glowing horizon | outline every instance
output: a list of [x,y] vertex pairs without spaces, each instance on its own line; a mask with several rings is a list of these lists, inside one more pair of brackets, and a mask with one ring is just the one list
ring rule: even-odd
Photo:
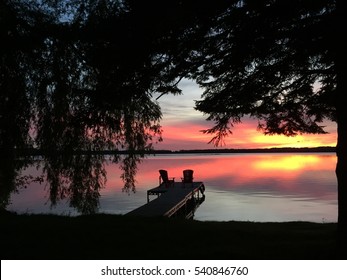
[[197,149],[229,148],[242,149],[265,148],[273,148],[290,147],[297,148],[327,146],[336,146],[337,136],[335,123],[326,121],[322,124],[325,128],[328,134],[306,134],[289,137],[282,135],[265,135],[260,131],[257,130],[257,120],[246,118],[242,119],[242,123],[235,125],[232,129],[232,134],[226,138],[223,146],[216,147],[212,144],[208,144],[214,135],[204,134],[201,131],[212,127],[214,123],[205,120],[206,116],[194,109],[194,100],[201,99],[202,90],[192,82],[184,80],[181,87],[184,94],[178,96],[166,95],[159,99],[159,103],[162,108],[163,116],[161,123],[163,130],[163,141],[155,145],[155,149],[174,150]]

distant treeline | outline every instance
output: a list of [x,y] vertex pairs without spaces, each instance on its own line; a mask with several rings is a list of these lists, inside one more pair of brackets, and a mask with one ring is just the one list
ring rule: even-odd
[[318,147],[308,148],[310,147],[298,148],[289,147],[283,148],[267,148],[245,149],[203,149],[181,150],[175,151],[165,150],[156,150],[151,152],[151,153],[156,154],[166,154],[189,153],[282,153],[303,152],[303,153],[310,152],[336,152],[336,147],[326,146],[322,147]]
[[26,155],[33,156],[37,156],[54,153],[57,154],[71,153],[76,154],[102,154],[106,155],[123,154],[129,154],[129,153],[153,155],[158,154],[176,154],[199,153],[293,153],[326,152],[336,152],[336,147],[326,146],[320,147],[312,147],[296,148],[292,147],[276,148],[267,148],[245,149],[201,149],[179,150],[152,150],[129,152],[131,151],[116,151],[112,150],[96,151],[98,150],[90,151],[84,151],[80,150],[72,151],[46,151],[35,149],[17,150],[17,155],[21,156]]

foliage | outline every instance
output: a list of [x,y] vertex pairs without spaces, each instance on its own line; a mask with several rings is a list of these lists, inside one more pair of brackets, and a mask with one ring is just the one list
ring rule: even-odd
[[347,78],[345,68],[346,55],[345,53],[346,43],[343,39],[342,26],[346,25],[346,9],[341,0],[319,0],[315,1],[293,0],[237,0],[228,2],[230,6],[213,19],[210,31],[201,42],[200,47],[195,50],[195,56],[190,68],[190,77],[195,78],[200,86],[205,89],[201,100],[196,102],[196,109],[208,115],[207,119],[215,121],[215,126],[203,132],[215,134],[211,141],[217,145],[231,132],[234,124],[241,122],[242,117],[251,117],[259,120],[258,128],[266,134],[282,134],[290,136],[300,133],[325,133],[322,121],[326,119],[337,122],[337,144],[336,148],[337,160],[336,170],[338,189],[338,218],[340,245],[347,248],[345,237],[347,229],[347,112],[344,105]]
[[333,30],[336,5],[334,1],[267,1],[250,1],[230,1],[232,5],[216,18],[208,35],[201,45],[199,52],[200,56],[197,60],[201,65],[192,75],[204,89],[203,99],[196,102],[196,108],[208,115],[208,119],[217,122],[213,128],[205,130],[206,133],[214,133],[213,143],[217,144],[231,131],[231,127],[245,116],[253,117],[259,120],[258,128],[267,134],[281,134],[292,136],[301,133],[324,133],[323,127],[319,124],[325,119],[336,120],[335,111],[336,70],[334,68],[335,51]]
[[[99,192],[106,181],[105,160],[96,153],[106,150],[114,151],[113,161],[120,162],[123,171],[124,191],[135,191],[135,177],[138,163],[154,142],[162,141],[160,121],[162,114],[157,101],[153,98],[153,94],[181,94],[177,84],[188,73],[183,59],[191,53],[188,43],[195,33],[202,31],[193,27],[198,25],[208,29],[207,21],[211,12],[205,6],[201,9],[195,9],[199,1],[161,1],[105,0],[101,1],[83,0],[53,0],[37,1],[17,0],[1,2],[0,24],[0,36],[2,43],[0,72],[1,107],[0,120],[0,149],[9,154],[9,159],[21,156],[34,147],[43,158],[45,175],[50,186],[50,198],[53,205],[60,199],[70,198],[70,203],[84,213],[91,213],[97,208]],[[118,153],[128,151],[125,156]],[[90,203],[84,204],[89,197]]]
[[[161,116],[159,105],[152,97],[153,91],[178,92],[173,78],[167,77],[164,69],[167,62],[157,54],[150,52],[153,41],[138,37],[137,23],[131,21],[131,9],[117,1],[37,1],[2,1],[0,18],[2,47],[1,51],[0,84],[1,95],[0,132],[0,146],[2,153],[6,152],[11,160],[20,151],[35,147],[44,156],[46,177],[50,184],[50,197],[53,204],[59,199],[70,197],[70,202],[84,213],[89,213],[95,211],[100,188],[104,185],[106,178],[104,159],[95,153],[83,156],[84,152],[111,150],[115,151],[113,160],[123,162],[125,191],[134,190],[134,177],[136,173],[136,164],[142,156],[139,152],[151,149],[152,143],[161,140],[161,128],[159,123]],[[89,205],[79,205],[89,197],[93,202]],[[129,151],[129,156],[120,156],[117,151]]]

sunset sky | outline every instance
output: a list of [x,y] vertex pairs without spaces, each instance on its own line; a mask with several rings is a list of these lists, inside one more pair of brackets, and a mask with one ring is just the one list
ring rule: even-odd
[[[194,100],[200,100],[203,90],[194,83],[187,80],[181,82],[182,95],[177,96],[169,95],[160,97],[158,101],[162,108],[163,116],[161,123],[163,130],[163,135],[164,141],[155,146],[156,149],[182,150],[185,149],[205,149],[216,148],[211,144],[207,144],[212,137],[211,135],[204,135],[201,130],[212,127],[214,122],[205,121],[206,117],[200,112],[194,110]],[[225,144],[222,148],[259,148],[282,147],[305,147],[332,146],[336,146],[336,124],[331,122],[326,122],[321,125],[326,125],[326,130],[330,134],[310,135],[307,134],[294,137],[287,137],[282,135],[270,136],[266,136],[257,130],[257,120],[244,118],[241,124],[235,125],[232,135],[225,139]]]

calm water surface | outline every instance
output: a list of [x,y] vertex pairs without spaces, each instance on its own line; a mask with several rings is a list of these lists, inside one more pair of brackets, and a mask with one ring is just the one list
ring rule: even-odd
[[[101,192],[99,212],[119,214],[124,214],[146,203],[146,190],[158,185],[159,169],[167,169],[170,177],[175,177],[175,181],[180,181],[183,169],[194,169],[194,181],[203,181],[206,187],[206,200],[196,211],[194,219],[203,221],[207,220],[218,221],[238,220],[243,221],[296,221],[337,222],[337,186],[335,174],[336,155],[332,153],[289,154],[285,153],[273,154],[265,153],[263,154],[194,154],[162,155],[152,156],[146,159],[140,164],[137,176],[137,186],[136,193],[128,193],[122,192],[121,172],[116,164],[108,164],[107,169],[107,182],[105,188]],[[78,214],[74,209],[69,207],[69,201],[63,201],[54,207],[50,207],[48,188],[45,184],[34,183],[27,188],[12,196],[8,209],[22,213],[52,213],[70,215]],[[33,167],[24,172],[35,173],[41,172]]]

